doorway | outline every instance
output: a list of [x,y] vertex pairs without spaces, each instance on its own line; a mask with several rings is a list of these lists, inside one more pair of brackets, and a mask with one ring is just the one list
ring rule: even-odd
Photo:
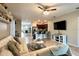
[[22,21],[21,26],[21,37],[25,39],[26,43],[29,43],[31,40],[31,22]]

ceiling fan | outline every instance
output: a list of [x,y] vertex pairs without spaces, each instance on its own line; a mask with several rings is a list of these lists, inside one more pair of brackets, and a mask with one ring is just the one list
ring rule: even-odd
[[51,8],[54,6],[50,6],[44,5],[40,3],[38,3],[39,6],[37,7],[44,11],[55,11],[57,9],[55,8]]
[[40,8],[42,11],[43,9],[43,14],[46,15],[50,14],[49,13],[49,11],[55,11],[56,9],[57,8],[52,8],[53,6],[44,5],[40,3],[36,3],[40,6],[37,7]]

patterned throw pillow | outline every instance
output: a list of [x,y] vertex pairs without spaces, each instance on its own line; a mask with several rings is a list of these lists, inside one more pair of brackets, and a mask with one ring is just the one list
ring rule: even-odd
[[16,46],[16,42],[12,41],[9,41],[8,44],[8,49],[14,54],[12,55],[19,56],[20,54],[18,48]]
[[20,44],[21,44],[21,40],[20,42],[19,37],[14,37],[15,40]]

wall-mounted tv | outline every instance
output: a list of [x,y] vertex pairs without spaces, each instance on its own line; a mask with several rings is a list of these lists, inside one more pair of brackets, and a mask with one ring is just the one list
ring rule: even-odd
[[54,30],[66,30],[66,21],[64,20],[65,21],[54,22]]

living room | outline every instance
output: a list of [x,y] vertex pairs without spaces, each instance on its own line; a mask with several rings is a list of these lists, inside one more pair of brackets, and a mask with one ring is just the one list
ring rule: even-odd
[[[74,50],[79,49],[79,39],[78,34],[79,36],[78,32],[79,26],[78,28],[79,24],[78,25],[79,19],[78,21],[79,17],[79,4],[77,3],[59,3],[54,4],[50,3],[51,4],[47,3],[49,4],[45,3],[47,4],[43,3],[45,4],[39,3],[28,3],[30,4],[26,3],[27,4],[19,3],[20,4],[16,3],[9,3],[11,4],[5,3],[7,4],[0,4],[0,13],[3,13],[1,14],[0,15],[0,22],[1,20],[0,24],[1,26],[0,33],[0,38],[2,41],[0,43],[2,46],[0,46],[1,49],[4,45],[5,45],[11,40],[10,38],[13,37],[18,37],[22,38],[22,39],[20,43],[22,42],[22,45],[21,44],[19,48],[21,49],[23,48],[22,46],[23,44],[25,50],[27,51],[26,47],[25,46],[26,44],[31,43],[31,42],[34,43],[33,41],[35,41],[35,43],[40,43],[41,43],[40,45],[45,42],[46,42],[45,45],[42,45],[44,49],[38,50],[39,49],[41,48],[37,48],[37,50],[39,51],[35,51],[35,49],[32,53],[30,52],[31,53],[28,52],[28,53],[21,51],[22,52],[21,55],[30,56],[28,55],[40,56],[48,56],[50,54],[52,56],[60,55],[64,56],[62,55],[68,56],[66,55],[70,56],[71,55],[71,51],[74,53],[72,54],[78,55],[79,55],[79,54],[77,54],[79,51],[79,50],[75,52],[72,49],[72,47],[76,47],[74,48],[76,49]],[[65,45],[66,45],[68,46],[64,46],[64,48],[59,51],[59,48],[58,51],[54,51],[52,52],[51,48],[54,47],[55,47],[55,45],[51,46],[50,45],[50,44],[55,43],[55,44],[57,43],[58,46],[61,46],[61,42]],[[10,11],[8,16],[7,17],[5,16],[6,10]],[[11,48],[8,48],[12,51],[13,51],[12,48],[15,49],[11,46],[10,46]],[[44,54],[39,53],[40,51],[44,52],[45,50],[45,53]],[[18,55],[20,55],[16,52],[12,54]],[[50,40],[54,40],[55,42],[50,42]],[[19,41],[16,38],[14,39],[17,41]],[[24,42],[22,40],[26,41],[25,42],[25,45],[24,44]],[[46,52],[48,53],[50,53],[46,55]],[[63,41],[60,41],[61,38]],[[4,20],[1,18],[5,18]],[[9,38],[4,39],[5,38],[7,37]],[[13,42],[8,43],[10,44]],[[36,48],[38,46],[34,47]],[[48,47],[49,45],[51,47]],[[34,49],[32,48],[31,48],[32,50]],[[64,51],[63,52],[63,53],[60,52]],[[67,54],[64,53],[68,52],[67,53]],[[47,50],[49,49],[50,51]],[[68,49],[67,51],[65,50]],[[7,23],[7,27],[6,25]],[[6,39],[10,39],[8,40]],[[57,42],[56,40],[57,38]],[[48,46],[46,46],[47,44]],[[70,53],[68,53],[69,51]],[[44,13],[45,12],[47,13]],[[9,37],[8,36],[11,36]],[[39,46],[38,44],[37,45]],[[46,48],[47,47],[49,48]],[[65,48],[66,47],[68,48]]]

